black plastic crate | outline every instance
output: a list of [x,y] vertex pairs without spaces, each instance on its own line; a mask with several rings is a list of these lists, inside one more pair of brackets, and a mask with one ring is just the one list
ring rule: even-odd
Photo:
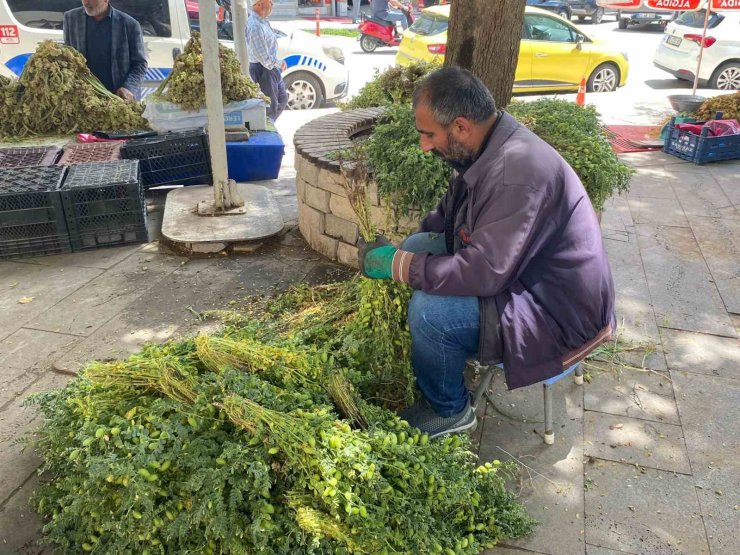
[[59,191],[66,169],[59,166],[32,166],[16,168],[0,168],[0,259],[4,259],[70,252],[70,245],[63,207]]
[[139,160],[144,188],[166,185],[185,185],[208,184],[212,182],[208,137],[203,129],[164,133],[154,137],[130,140],[121,149],[122,158]]
[[123,160],[118,161],[71,165],[60,194],[64,208],[72,249],[76,251],[85,249],[148,241],[145,200],[140,175],[139,162],[135,160]]
[[54,165],[62,149],[52,146],[50,147],[26,147],[0,148],[0,167],[5,168],[12,168],[32,166],[45,166]]

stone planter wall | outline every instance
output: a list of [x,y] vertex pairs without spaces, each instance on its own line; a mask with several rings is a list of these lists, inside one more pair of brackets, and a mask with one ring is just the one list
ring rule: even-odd
[[[359,234],[355,216],[343,186],[344,180],[339,170],[339,163],[331,158],[331,153],[348,148],[352,145],[352,138],[371,130],[383,110],[374,108],[333,114],[312,121],[296,131],[294,140],[296,155],[295,161],[297,193],[299,214],[299,228],[304,238],[313,249],[330,259],[352,267],[358,267],[357,241]],[[372,221],[377,228],[389,233],[387,211],[380,199],[375,186],[370,184],[369,197]],[[416,220],[404,217],[393,232],[403,234],[413,231],[418,227]]]

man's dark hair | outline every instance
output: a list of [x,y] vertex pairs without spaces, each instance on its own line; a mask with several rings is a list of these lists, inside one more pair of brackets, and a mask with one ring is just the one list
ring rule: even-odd
[[423,103],[429,107],[436,122],[443,126],[448,126],[458,117],[463,117],[477,123],[483,122],[492,116],[496,111],[495,102],[490,92],[481,80],[467,70],[459,68],[451,67],[437,70],[431,73],[420,82],[414,92],[413,99],[413,108]]

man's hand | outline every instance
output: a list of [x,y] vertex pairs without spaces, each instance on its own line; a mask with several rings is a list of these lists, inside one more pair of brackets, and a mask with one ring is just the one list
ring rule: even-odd
[[123,87],[121,87],[116,91],[116,95],[123,99],[123,100],[130,101],[135,100],[135,97],[133,93],[129,90]]
[[392,263],[397,250],[383,235],[377,235],[374,241],[367,243],[360,237],[358,244],[358,254],[360,270],[363,275],[369,278],[380,279],[391,279],[392,275]]

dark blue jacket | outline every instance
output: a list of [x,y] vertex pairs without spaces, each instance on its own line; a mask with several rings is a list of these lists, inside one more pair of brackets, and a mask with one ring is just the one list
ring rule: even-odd
[[[123,87],[131,91],[138,99],[141,84],[147,67],[147,63],[141,27],[135,19],[111,6],[110,11],[112,30],[111,70],[114,87],[113,91]],[[64,42],[86,56],[87,16],[82,6],[65,13],[63,26]]]

